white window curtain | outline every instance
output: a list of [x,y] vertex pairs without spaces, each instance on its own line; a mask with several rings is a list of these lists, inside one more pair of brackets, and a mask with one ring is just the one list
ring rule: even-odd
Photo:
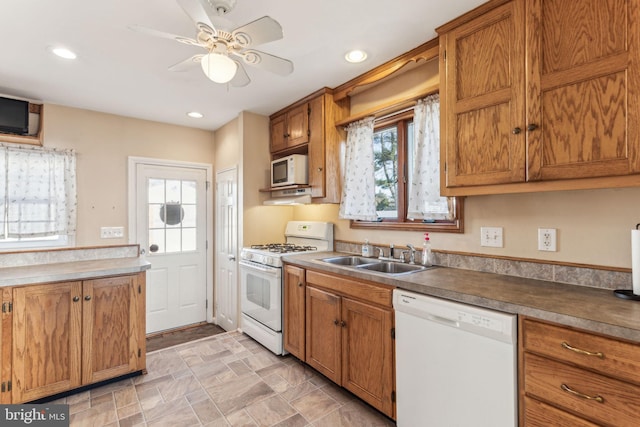
[[0,143],[0,162],[3,166],[3,172],[0,176],[0,237],[5,234],[13,238],[28,238],[75,234],[77,201],[76,190],[76,156],[74,150],[62,150],[39,147],[30,147]]
[[350,124],[347,128],[347,137],[344,170],[342,195],[339,212],[339,218],[346,219],[373,221],[377,219],[375,200],[375,186],[373,140],[374,126],[374,118],[370,117]]
[[454,218],[454,207],[453,200],[440,196],[440,162],[439,95],[435,94],[419,101],[414,109],[414,133],[413,164],[410,188],[408,190],[408,212],[407,217],[413,219],[438,220],[450,220]]

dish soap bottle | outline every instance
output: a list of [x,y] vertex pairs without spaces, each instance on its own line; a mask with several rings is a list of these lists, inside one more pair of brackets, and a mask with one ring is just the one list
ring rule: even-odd
[[372,255],[372,250],[371,245],[370,245],[368,240],[365,240],[363,245],[362,246],[362,256],[365,257],[371,257]]
[[430,239],[428,233],[424,233],[424,239],[422,253],[422,265],[426,266],[430,266],[432,265],[432,261],[431,246]]

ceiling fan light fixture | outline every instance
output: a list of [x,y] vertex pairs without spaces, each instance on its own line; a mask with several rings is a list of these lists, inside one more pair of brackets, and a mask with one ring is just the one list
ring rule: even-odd
[[236,73],[238,66],[234,61],[227,56],[223,54],[213,52],[203,56],[201,60],[201,64],[204,74],[211,80],[217,83],[227,83],[232,80]]

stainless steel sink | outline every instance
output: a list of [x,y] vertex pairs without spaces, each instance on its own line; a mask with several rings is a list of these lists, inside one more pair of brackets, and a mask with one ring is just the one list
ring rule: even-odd
[[420,265],[412,264],[404,264],[406,263],[387,261],[389,262],[382,262],[374,264],[367,264],[358,266],[359,269],[380,272],[393,275],[407,274],[409,273],[426,270],[428,267]]
[[347,266],[357,266],[371,264],[375,265],[376,264],[381,263],[381,261],[375,258],[369,258],[357,256],[339,256],[335,257],[321,259],[321,261],[333,264]]

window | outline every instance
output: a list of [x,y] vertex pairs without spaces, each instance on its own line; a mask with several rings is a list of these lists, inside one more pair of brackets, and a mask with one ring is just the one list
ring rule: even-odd
[[[450,232],[463,232],[463,199],[440,197],[439,188],[439,175],[439,111],[437,95],[428,98],[417,107],[368,124],[368,137],[366,127],[359,127],[357,139],[359,146],[356,163],[364,162],[367,155],[373,158],[372,180],[374,189],[375,208],[363,209],[364,214],[359,216],[351,216],[351,227]],[[342,194],[351,206],[366,205],[367,191],[366,179],[367,171],[360,163],[361,174],[353,174],[345,190],[353,194]],[[417,121],[422,124],[417,133],[414,124],[414,117],[423,117]],[[372,144],[373,151],[367,154],[366,146]],[[415,142],[416,135],[420,135],[420,143]],[[355,188],[350,186],[356,181]],[[421,169],[414,171],[414,166]],[[434,161],[433,152],[437,156]]]
[[59,246],[68,244],[75,233],[76,215],[76,196],[75,155],[74,151],[0,144],[0,208],[0,249],[44,247],[51,246]]

